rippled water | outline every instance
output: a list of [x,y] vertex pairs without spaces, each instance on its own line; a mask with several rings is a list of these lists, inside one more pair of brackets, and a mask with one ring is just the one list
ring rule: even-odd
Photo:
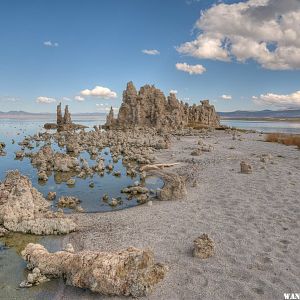
[[264,132],[268,133],[273,132],[287,133],[296,134],[300,134],[300,122],[280,121],[261,121],[241,120],[227,120],[223,119],[220,124],[232,127],[244,129],[255,130],[260,132]]

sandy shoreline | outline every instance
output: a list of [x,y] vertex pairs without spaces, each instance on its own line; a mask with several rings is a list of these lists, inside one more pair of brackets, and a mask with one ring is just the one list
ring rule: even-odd
[[[166,277],[146,299],[283,299],[283,292],[299,292],[300,276],[299,237],[300,196],[300,151],[295,147],[263,142],[264,137],[256,133],[243,133],[234,141],[231,134],[220,132],[208,133],[204,141],[215,149],[196,157],[190,155],[191,151],[196,148],[199,137],[183,137],[179,140],[174,139],[170,149],[157,152],[157,162],[181,162],[180,166],[172,170],[187,176],[188,196],[186,200],[178,201],[154,202],[152,206],[144,205],[111,213],[87,214],[78,214],[74,216],[80,227],[80,231],[66,237],[65,242],[69,240],[73,243],[75,250],[96,249],[105,251],[122,249],[132,246],[143,248],[151,248],[154,252],[157,261],[167,264],[170,269]],[[193,239],[205,232],[215,241],[216,255],[203,261],[192,256]],[[105,297],[61,284],[56,299],[120,299],[120,297]],[[240,160],[247,160],[253,167],[253,174],[240,174]],[[272,154],[272,159],[268,162],[261,162],[260,157],[264,154]],[[197,187],[192,186],[193,180],[197,181]]]

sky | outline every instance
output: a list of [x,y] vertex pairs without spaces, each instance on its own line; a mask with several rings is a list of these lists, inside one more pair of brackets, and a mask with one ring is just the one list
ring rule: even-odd
[[133,81],[138,90],[143,84],[153,84],[167,95],[171,92],[176,93],[178,99],[190,104],[197,103],[203,99],[209,99],[218,111],[300,108],[300,0],[253,0],[243,1],[179,0],[6,0],[0,0],[0,111],[21,110],[32,112],[55,112],[56,105],[61,102],[70,106],[71,112],[105,112],[112,106],[117,110],[122,101],[122,93],[128,81]]

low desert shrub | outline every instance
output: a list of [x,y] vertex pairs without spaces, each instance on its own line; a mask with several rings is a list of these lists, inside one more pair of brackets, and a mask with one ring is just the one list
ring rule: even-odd
[[279,143],[290,146],[291,145],[299,146],[298,147],[300,150],[300,135],[285,134],[279,133],[271,133],[266,136],[266,141],[269,142],[274,142]]

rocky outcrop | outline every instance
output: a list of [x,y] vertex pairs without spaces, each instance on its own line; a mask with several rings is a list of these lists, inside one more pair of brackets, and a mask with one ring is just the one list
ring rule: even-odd
[[85,128],[87,127],[79,124],[76,124],[72,122],[71,115],[69,111],[68,105],[66,105],[64,113],[64,116],[62,116],[61,103],[59,103],[59,104],[57,107],[57,120],[56,124],[54,123],[48,123],[44,124],[44,128],[47,129],[56,129],[59,131],[67,131]]
[[63,214],[59,213],[55,213],[49,210],[50,203],[33,187],[28,177],[22,175],[17,171],[10,171],[7,175],[5,181],[0,184],[0,226],[2,226],[9,231],[36,234],[61,234],[68,233],[76,229],[76,225],[70,218],[65,218]]
[[68,125],[72,124],[71,115],[69,111],[68,105],[66,105],[65,110],[63,121],[63,122],[64,125]]
[[58,106],[57,104],[57,126],[61,126],[63,123],[63,119],[61,107],[61,103],[60,102]]
[[[47,278],[54,278],[61,277],[65,279],[66,284],[82,288],[87,288],[93,291],[106,295],[121,295],[137,297],[146,295],[150,293],[155,285],[163,279],[167,271],[167,267],[158,263],[154,263],[154,254],[149,250],[144,250],[131,247],[125,250],[117,252],[84,251],[76,253],[70,244],[65,250],[53,253],[49,253],[42,245],[29,243],[22,252],[23,259],[27,261],[29,269],[33,270],[34,276],[30,276],[29,286],[33,283],[38,284],[41,277],[45,281],[44,275]],[[25,281],[22,286],[27,286]]]
[[151,171],[147,172],[147,176],[150,175],[154,175],[159,177],[164,181],[164,185],[162,189],[158,192],[157,196],[159,200],[165,201],[172,200],[176,200],[185,199],[187,196],[186,184],[184,179],[179,175],[173,172],[169,172],[156,170]]
[[174,94],[171,94],[166,98],[163,92],[153,86],[148,85],[142,86],[138,93],[132,82],[129,82],[126,89],[123,93],[123,101],[116,119],[114,117],[112,107],[107,117],[106,128],[129,127],[137,126],[138,127],[149,127],[173,129],[177,129],[185,127],[219,127],[220,125],[219,117],[216,113],[213,105],[210,105],[208,100],[201,101],[199,105],[195,104],[191,106],[178,100]]

